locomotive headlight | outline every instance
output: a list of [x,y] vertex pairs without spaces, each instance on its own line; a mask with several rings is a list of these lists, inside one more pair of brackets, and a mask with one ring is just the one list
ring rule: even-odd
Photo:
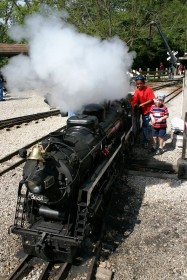
[[30,191],[31,192],[34,194],[40,194],[42,191],[42,186],[41,185],[37,185],[34,181],[27,181],[27,184],[26,184],[28,188]]

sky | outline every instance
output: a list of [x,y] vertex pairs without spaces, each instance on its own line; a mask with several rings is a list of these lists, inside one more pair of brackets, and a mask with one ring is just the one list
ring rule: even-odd
[[25,18],[24,25],[13,26],[9,31],[9,35],[15,42],[19,43],[23,39],[27,40],[29,47],[29,55],[19,55],[11,58],[8,63],[2,70],[7,82],[7,88],[14,94],[30,90],[34,90],[45,98],[46,95],[51,106],[56,106],[62,111],[79,111],[85,104],[92,103],[101,103],[106,100],[113,100],[122,98],[126,96],[130,90],[130,78],[127,74],[132,64],[136,53],[130,52],[125,42],[121,40],[116,36],[107,40],[103,40],[98,37],[92,37],[77,31],[76,27],[66,23],[67,14],[65,11],[59,12],[51,10],[48,14],[41,12],[30,15]]

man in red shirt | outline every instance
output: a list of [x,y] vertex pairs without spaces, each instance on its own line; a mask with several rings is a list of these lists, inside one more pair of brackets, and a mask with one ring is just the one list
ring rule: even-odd
[[145,83],[145,78],[141,75],[139,75],[135,78],[137,89],[134,93],[133,98],[132,96],[131,102],[132,106],[139,106],[140,109],[141,107],[142,118],[142,122],[143,140],[144,148],[147,149],[148,147],[149,138],[148,137],[148,132],[150,117],[150,109],[153,104],[154,104],[153,99],[155,99],[155,95],[151,87],[146,86]]

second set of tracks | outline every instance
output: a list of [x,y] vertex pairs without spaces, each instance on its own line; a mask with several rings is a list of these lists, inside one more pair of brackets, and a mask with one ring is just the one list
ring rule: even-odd
[[42,119],[53,116],[57,116],[57,115],[61,114],[60,110],[52,110],[50,111],[29,115],[24,116],[20,117],[10,118],[12,119],[7,119],[0,121],[0,130],[3,129],[9,129],[14,126],[19,126],[23,124],[23,123],[27,124],[32,121],[36,121],[40,119]]

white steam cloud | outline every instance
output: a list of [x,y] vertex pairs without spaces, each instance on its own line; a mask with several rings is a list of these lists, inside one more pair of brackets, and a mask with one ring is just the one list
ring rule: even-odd
[[10,59],[9,62],[2,70],[7,82],[7,88],[13,92],[35,89],[43,96],[48,94],[50,98],[49,102],[63,111],[76,111],[81,109],[83,105],[94,102],[101,102],[105,100],[111,100],[123,98],[127,95],[130,89],[129,77],[126,73],[131,67],[135,53],[130,52],[126,44],[121,40],[117,36],[109,40],[103,40],[80,33],[72,26],[66,23],[62,18],[62,14],[52,11],[48,16],[41,14],[33,14],[25,18],[24,26],[14,26],[10,32],[10,36],[18,42],[23,39],[27,39],[29,46],[29,55],[19,55]]

